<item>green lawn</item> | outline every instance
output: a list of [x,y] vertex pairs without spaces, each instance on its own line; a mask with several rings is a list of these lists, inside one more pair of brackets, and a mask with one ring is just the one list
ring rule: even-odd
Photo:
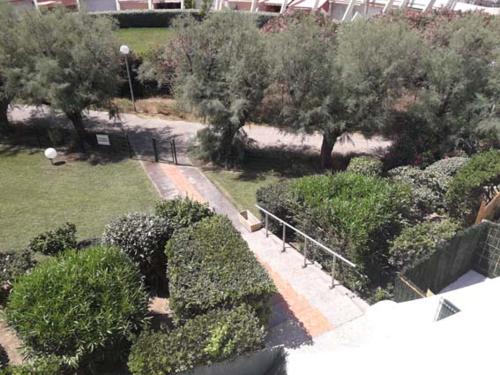
[[239,210],[250,209],[254,214],[258,214],[258,210],[255,208],[256,200],[256,192],[260,187],[279,181],[279,177],[275,174],[271,172],[264,174],[260,178],[252,180],[246,180],[241,178],[244,172],[240,171],[233,171],[220,169],[204,171],[205,175],[228,197]]
[[319,160],[314,156],[298,153],[290,153],[273,150],[264,150],[249,156],[246,161],[241,167],[232,170],[222,169],[208,169],[204,170],[205,175],[228,197],[239,210],[248,209],[257,215],[259,211],[255,208],[256,200],[256,192],[260,187],[283,180],[320,172],[318,168]]
[[149,50],[161,47],[170,39],[173,33],[172,29],[168,28],[124,28],[116,31],[118,37],[122,44],[126,44],[138,55],[143,55]]
[[129,160],[101,165],[92,165],[86,162],[70,161],[63,165],[53,166],[45,159],[41,151],[30,153],[25,151],[11,152],[0,149],[0,250],[17,249],[26,246],[30,239],[41,232],[54,228],[68,221],[76,224],[79,239],[100,237],[104,227],[110,220],[118,215],[133,211],[151,210],[155,200],[160,199],[138,162]]

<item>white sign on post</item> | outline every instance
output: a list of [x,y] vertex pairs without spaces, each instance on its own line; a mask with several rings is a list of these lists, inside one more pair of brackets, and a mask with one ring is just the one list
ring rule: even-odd
[[98,145],[103,145],[110,146],[110,143],[109,136],[104,134],[96,134],[97,141]]

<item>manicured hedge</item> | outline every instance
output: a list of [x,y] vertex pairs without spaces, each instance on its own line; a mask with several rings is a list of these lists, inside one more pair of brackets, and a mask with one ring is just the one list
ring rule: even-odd
[[351,159],[347,168],[347,171],[364,175],[373,176],[380,176],[383,170],[383,162],[378,158],[371,156],[361,156]]
[[249,352],[263,348],[265,333],[258,319],[250,307],[242,305],[231,310],[213,310],[205,315],[201,315],[187,321],[186,324],[169,332],[144,332],[133,346],[129,358],[129,369],[133,375],[166,375],[185,371],[197,366],[219,362]]
[[177,319],[185,320],[219,307],[230,308],[245,303],[255,308],[259,318],[265,321],[269,311],[269,300],[275,289],[267,273],[257,261],[245,242],[226,217],[217,215],[205,219],[191,227],[177,231],[167,245],[166,249],[168,261],[168,272],[170,295],[170,306],[174,312]]
[[450,208],[450,213],[456,218],[468,224],[472,223],[474,220],[480,205],[481,196],[484,192],[484,188],[496,186],[500,185],[500,150],[492,150],[474,156],[466,165],[460,168],[450,184],[450,187],[446,195],[446,200]]
[[164,250],[165,245],[173,232],[173,228],[169,225],[169,221],[165,219],[155,215],[139,213],[131,213],[117,218],[107,225],[103,235],[102,242],[105,244],[118,247],[135,263],[145,278],[147,285],[157,290],[165,283],[166,261]]
[[[96,247],[80,251],[70,250],[56,258],[52,258],[41,263],[30,273],[18,279],[15,283],[9,301],[6,315],[9,323],[17,332],[26,346],[38,356],[54,355],[63,358],[65,363],[76,367],[91,365],[101,360],[111,358],[115,359],[127,346],[132,336],[140,331],[144,323],[148,305],[148,296],[143,287],[139,272],[129,258],[117,248]],[[108,351],[112,349],[117,350],[112,357]]]
[[209,208],[208,204],[203,204],[192,200],[188,198],[177,198],[170,200],[164,200],[157,203],[155,207],[155,214],[160,217],[166,220],[171,228],[174,230],[187,227],[207,217],[213,216],[214,212]]
[[91,13],[95,15],[104,15],[113,18],[118,24],[120,28],[131,28],[154,27],[170,27],[174,19],[179,16],[190,14],[201,20],[202,18],[198,10],[190,9],[183,10],[175,9],[166,9],[162,10],[125,10],[119,11],[97,12]]
[[[180,10],[176,9],[170,10],[134,10],[122,11],[96,12],[92,14],[99,15],[104,15],[109,16],[116,20],[120,28],[143,27],[170,27],[173,21],[176,17],[189,14],[200,20],[203,18],[199,10],[193,9]],[[252,13],[248,12],[247,14],[252,17],[255,17],[257,26],[260,27],[264,25],[269,19],[276,16],[276,14],[263,12],[259,13]]]
[[389,263],[398,270],[413,266],[419,260],[434,253],[442,243],[447,241],[454,237],[454,236],[460,228],[460,224],[448,219],[436,222],[425,222],[403,229],[400,235],[393,240],[389,249]]

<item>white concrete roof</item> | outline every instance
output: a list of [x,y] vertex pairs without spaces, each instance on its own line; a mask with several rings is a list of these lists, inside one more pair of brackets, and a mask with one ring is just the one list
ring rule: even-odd
[[[379,373],[387,375],[406,374],[463,374],[496,373],[498,366],[498,339],[500,335],[500,278],[485,280],[476,284],[431,297],[398,304],[390,301],[385,301],[372,306],[364,316],[352,322],[348,328],[356,338],[350,341],[345,338],[349,336],[341,326],[329,336],[323,339],[320,344],[290,352],[288,359],[288,375],[311,374],[318,375],[344,373],[350,374]],[[460,312],[436,322],[434,318],[441,297],[445,298],[459,308]]]

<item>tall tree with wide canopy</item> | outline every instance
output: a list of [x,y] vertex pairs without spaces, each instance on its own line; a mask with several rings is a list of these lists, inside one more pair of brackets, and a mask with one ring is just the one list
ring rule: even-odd
[[7,113],[10,103],[18,94],[20,90],[19,86],[22,75],[23,67],[26,61],[27,57],[25,45],[27,41],[21,37],[17,32],[18,26],[24,22],[23,14],[15,13],[15,9],[4,3],[0,3],[0,132],[5,131],[9,124]]
[[111,100],[117,92],[120,65],[119,44],[113,33],[114,25],[111,19],[103,16],[90,15],[83,12],[66,12],[60,8],[50,12],[41,13],[30,13],[22,34],[26,37],[32,34],[30,49],[32,56],[32,69],[25,75],[24,88],[27,97],[33,104],[48,104],[54,109],[62,111],[72,123],[81,142],[86,138],[83,121],[83,112],[93,105],[112,108]]
[[191,17],[182,17],[175,21],[176,39],[171,45],[175,47],[168,50],[176,68],[174,90],[176,98],[185,106],[207,120],[209,126],[197,135],[206,157],[213,161],[228,165],[234,162],[242,151],[239,142],[243,127],[261,101],[269,80],[269,68],[263,36],[256,26],[254,18],[238,12],[219,12],[209,14],[202,23]]
[[425,43],[427,50],[424,62],[425,72],[423,82],[416,93],[417,100],[410,109],[412,115],[425,124],[425,130],[435,142],[427,142],[426,147],[432,150],[436,159],[457,147],[469,152],[474,152],[473,140],[478,131],[487,129],[500,135],[500,19],[478,13],[466,13],[442,22],[427,25]]
[[404,96],[411,94],[423,70],[421,59],[422,54],[421,41],[417,33],[410,29],[404,21],[393,21],[383,18],[367,20],[360,20],[349,23],[343,23],[338,30],[338,45],[336,60],[341,70],[341,78],[347,91],[348,98],[346,104],[350,114],[350,121],[355,123],[361,128],[376,131],[384,127],[389,113],[393,111]]
[[284,29],[271,35],[271,39],[274,73],[274,82],[278,87],[276,91],[281,93],[279,100],[280,113],[277,118],[278,122],[284,126],[286,131],[312,134],[319,131],[323,138],[321,149],[321,163],[323,168],[330,168],[332,164],[332,151],[337,138],[346,131],[351,131],[355,129],[354,124],[349,122],[347,117],[344,86],[340,78],[340,71],[335,63],[335,25],[329,22],[325,23],[313,16],[291,18]]

